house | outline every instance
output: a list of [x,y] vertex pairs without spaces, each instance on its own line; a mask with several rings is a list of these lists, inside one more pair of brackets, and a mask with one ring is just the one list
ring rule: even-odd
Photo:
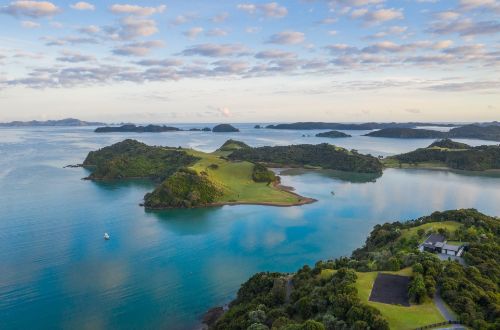
[[431,234],[419,247],[419,251],[423,252],[424,251],[443,254],[460,257],[463,253],[465,245],[463,244],[448,244],[444,236],[437,234]]
[[422,252],[424,251],[436,253],[440,253],[445,241],[446,241],[445,237],[439,234],[432,234],[419,246],[419,250]]

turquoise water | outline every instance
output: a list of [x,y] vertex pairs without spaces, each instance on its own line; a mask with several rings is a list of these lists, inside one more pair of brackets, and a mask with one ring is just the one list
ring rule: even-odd
[[[431,140],[402,140],[362,137],[358,131],[352,139],[332,140],[301,136],[317,132],[280,131],[245,129],[240,133],[226,134],[191,132],[151,134],[94,134],[90,128],[0,129],[0,329],[111,329],[149,328],[192,329],[198,326],[201,315],[210,307],[228,302],[235,294],[240,284],[255,272],[267,270],[289,272],[318,260],[346,255],[361,245],[373,226],[378,223],[415,218],[439,210],[472,206],[490,215],[500,215],[500,178],[442,171],[393,169],[385,171],[382,177],[364,183],[330,173],[311,173],[283,176],[284,184],[294,186],[300,194],[318,199],[318,203],[296,207],[234,206],[206,209],[146,212],[139,205],[144,194],[153,188],[149,182],[98,183],[81,180],[88,173],[82,168],[61,168],[65,165],[82,162],[88,151],[128,138],[136,138],[149,144],[193,147],[207,151],[215,149],[229,137],[236,138],[253,145],[332,142],[367,153],[384,155],[407,151],[430,144]],[[111,234],[111,241],[102,240],[103,232]],[[482,141],[461,140],[475,145],[486,143]]]

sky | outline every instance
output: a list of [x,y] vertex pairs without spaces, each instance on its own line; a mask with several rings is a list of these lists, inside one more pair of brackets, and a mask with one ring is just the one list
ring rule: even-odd
[[317,121],[344,122],[385,121],[477,121],[500,120],[500,0],[339,0],[233,1],[224,0],[113,1],[0,1],[0,121],[58,119],[69,117],[112,122],[161,123],[270,122]]

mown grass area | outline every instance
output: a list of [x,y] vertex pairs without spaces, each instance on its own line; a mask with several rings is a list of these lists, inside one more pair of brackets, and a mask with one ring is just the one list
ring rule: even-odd
[[[377,276],[378,272],[368,272],[366,273],[357,273],[358,278],[356,282],[356,287],[358,290],[358,295],[362,301],[378,309],[387,320],[389,323],[391,329],[414,329],[414,328],[426,325],[445,321],[432,300],[419,305],[412,305],[409,307],[373,302],[368,300],[375,280]],[[381,272],[399,275],[410,276],[411,274],[411,269],[407,268],[397,272]]]
[[[428,301],[420,305],[412,305],[408,307],[381,303],[369,301],[369,299],[374,282],[379,272],[356,272],[357,277],[356,288],[358,291],[358,296],[362,302],[377,308],[388,321],[391,329],[413,329],[422,326],[435,323],[444,322],[445,320],[435,305],[433,301]],[[399,275],[404,276],[412,276],[412,269],[409,267],[396,272],[384,271],[382,273]],[[326,279],[334,275],[335,270],[327,269],[323,269],[319,276]]]
[[409,239],[414,236],[418,236],[419,229],[425,229],[425,234],[419,239],[420,243],[424,241],[427,237],[430,231],[436,231],[442,228],[445,229],[452,235],[454,234],[456,230],[462,226],[460,223],[452,221],[446,221],[442,222],[436,222],[424,224],[419,226],[408,229],[402,230],[401,235],[399,239],[404,238]]
[[199,173],[203,172],[207,173],[209,179],[218,187],[223,191],[223,195],[218,202],[265,203],[270,203],[278,205],[292,205],[300,202],[300,197],[284,190],[281,190],[265,183],[261,183],[255,182],[252,178],[253,164],[245,161],[239,162],[229,161],[220,157],[224,154],[220,152],[210,153],[206,153],[190,149],[185,150],[190,154],[201,159],[190,167]]

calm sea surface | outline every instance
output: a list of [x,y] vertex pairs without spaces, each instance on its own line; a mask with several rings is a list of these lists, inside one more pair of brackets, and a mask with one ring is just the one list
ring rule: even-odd
[[[206,209],[147,212],[139,205],[144,194],[154,188],[149,182],[99,183],[80,180],[88,173],[82,168],[61,168],[68,164],[81,163],[89,151],[129,138],[134,138],[149,144],[190,147],[206,151],[214,150],[229,138],[236,138],[254,146],[328,142],[375,155],[386,155],[408,151],[431,144],[432,140],[405,140],[363,137],[364,132],[354,131],[354,138],[330,140],[312,137],[317,131],[254,130],[248,125],[236,134],[191,132],[131,134],[94,134],[91,128],[46,128],[0,129],[0,329],[195,329],[207,308],[229,302],[242,282],[257,271],[293,271],[305,264],[313,264],[317,260],[349,255],[352,250],[362,245],[366,236],[375,224],[418,217],[439,210],[472,207],[491,215],[500,215],[500,177],[431,170],[412,170],[390,169],[375,181],[331,173],[293,173],[283,176],[284,184],[294,186],[299,193],[320,200],[312,205],[286,208],[258,206],[230,206]],[[489,143],[484,141],[459,140],[474,145]],[[111,234],[111,240],[103,241],[103,232]]]

